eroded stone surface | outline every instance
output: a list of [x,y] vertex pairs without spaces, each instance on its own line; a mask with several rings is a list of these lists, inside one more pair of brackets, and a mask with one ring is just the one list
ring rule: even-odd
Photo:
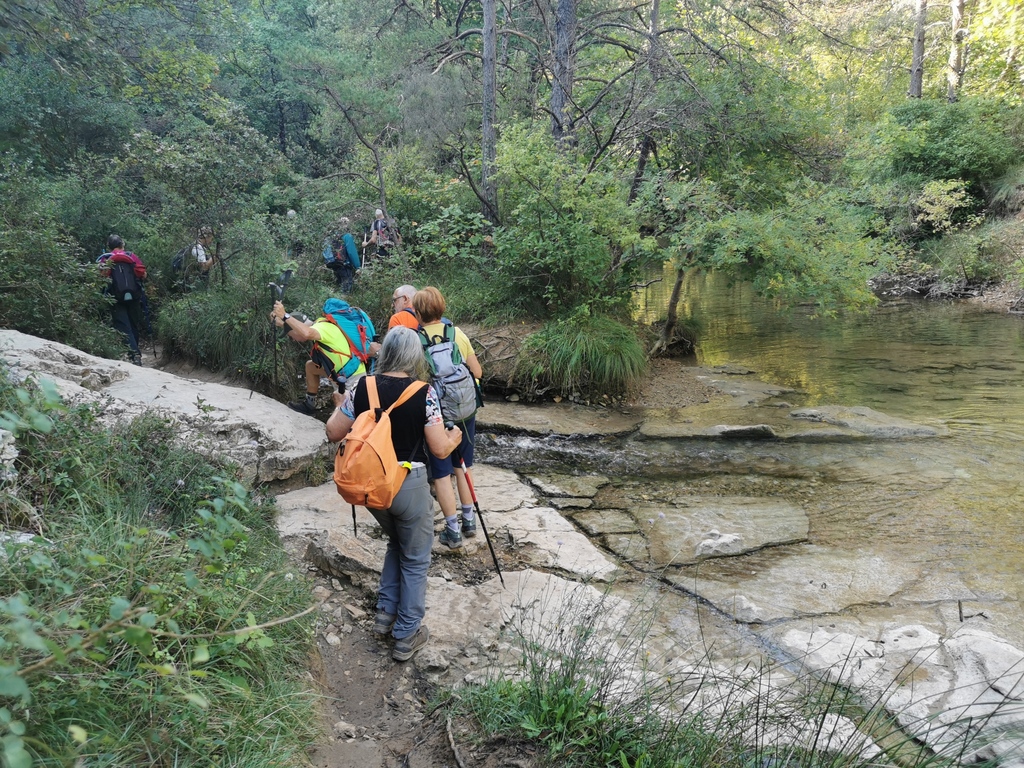
[[16,380],[33,372],[52,379],[64,399],[71,404],[97,404],[100,423],[111,425],[151,412],[174,420],[180,441],[202,454],[219,457],[238,464],[247,478],[260,482],[288,478],[327,456],[328,448],[322,423],[313,418],[296,413],[283,404],[246,389],[182,378],[159,370],[91,356],[67,346],[8,330],[0,330],[0,352]]
[[608,533],[629,533],[638,532],[638,527],[635,519],[623,510],[616,510],[602,509],[576,512],[571,515],[572,520],[584,530],[589,536],[598,536]]
[[[806,540],[809,525],[806,513],[798,507],[787,502],[755,497],[695,496],[677,498],[674,502],[657,504],[644,503],[633,506],[631,513],[637,521],[637,529],[648,539],[650,563],[637,561],[631,551],[638,552],[633,541],[612,543],[613,537],[607,539],[615,551],[643,568],[690,564],[709,556],[738,554],[776,545]],[[728,536],[730,544],[717,550],[704,542]]]
[[530,483],[543,494],[549,497],[578,497],[591,499],[597,494],[598,490],[610,482],[609,478],[602,475],[572,475],[557,474],[553,475],[531,475],[527,477]]
[[841,552],[815,545],[803,545],[797,550],[774,558],[755,571],[740,568],[717,573],[714,568],[704,567],[696,578],[693,574],[666,574],[667,578],[698,593],[726,613],[743,622],[767,622],[782,619],[833,614],[850,607],[884,603],[914,582],[918,575],[914,565],[893,561],[871,553]]
[[895,714],[901,725],[941,754],[953,756],[962,753],[961,762],[970,763],[985,757],[996,757],[1002,766],[1024,759],[1024,653],[986,631],[967,625],[945,637],[922,625],[902,625],[869,637],[821,628],[811,632],[796,628],[784,634],[781,641],[788,651],[814,672],[858,691],[870,701],[882,701],[887,710]]
[[853,430],[873,438],[900,439],[915,437],[933,437],[946,434],[945,428],[924,425],[884,414],[868,407],[820,406],[819,407],[795,410],[790,413],[791,418],[824,423]]

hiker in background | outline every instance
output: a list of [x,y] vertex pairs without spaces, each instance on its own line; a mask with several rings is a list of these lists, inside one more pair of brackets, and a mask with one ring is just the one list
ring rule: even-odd
[[[429,493],[425,446],[433,456],[448,456],[461,440],[463,434],[456,428],[445,430],[437,398],[432,387],[423,386],[390,413],[392,444],[399,461],[410,461],[411,468],[391,506],[385,510],[369,510],[389,538],[380,579],[377,609],[372,631],[381,636],[390,634],[396,640],[391,656],[398,661],[408,660],[428,642],[430,632],[423,622],[426,606],[427,573],[430,563],[433,538],[433,501]],[[418,335],[410,329],[397,328],[387,334],[378,357],[379,373],[373,377],[377,387],[380,407],[386,409],[396,402],[409,386],[424,378],[424,358]],[[357,416],[370,408],[366,376],[343,395],[339,393],[334,396],[336,409],[326,424],[327,438],[333,442],[340,441],[348,434]]]
[[213,248],[213,232],[211,228],[207,226],[203,226],[199,230],[197,239],[191,250],[191,255],[194,260],[202,281],[208,281],[209,277],[209,272],[215,261],[215,256]]
[[414,330],[419,330],[419,321],[414,310],[412,301],[417,291],[415,287],[407,284],[394,289],[392,301],[392,314],[388,324],[388,330],[400,326],[404,326]]
[[[476,382],[482,375],[482,369],[469,339],[462,331],[443,318],[446,307],[445,299],[437,288],[429,286],[414,294],[413,305],[421,325],[419,333],[423,353],[431,373],[432,384],[438,391],[445,420],[461,428],[462,440],[458,449],[467,469],[472,467],[475,441],[475,413],[478,403]],[[452,458],[433,456],[429,463],[437,499],[445,518],[445,526],[440,535],[441,543],[453,549],[463,546],[463,536],[474,537],[477,529],[472,494],[461,467],[453,468]],[[462,515],[461,533],[451,477],[454,472],[458,486]]]
[[342,292],[347,294],[352,290],[354,278],[361,267],[361,261],[350,228],[350,218],[344,217],[339,220],[337,230],[324,240],[322,255],[326,266],[334,272],[336,285]]
[[111,309],[113,326],[121,334],[129,348],[131,362],[137,365],[142,365],[142,357],[138,342],[141,311],[142,282],[146,277],[146,268],[136,254],[125,251],[123,238],[113,233],[107,239],[107,251],[98,258],[102,275],[111,280],[103,292],[115,300]]
[[[375,218],[371,226],[369,239],[368,243],[372,246],[377,258],[384,259],[388,257],[390,247],[402,241],[396,230],[385,218],[383,210],[379,208],[375,210]],[[364,246],[368,244],[365,240]]]
[[[281,301],[275,301],[271,316],[276,325],[287,329],[289,337],[300,343],[313,342],[310,358],[305,364],[306,395],[304,399],[287,403],[293,410],[310,416],[316,412],[315,399],[319,389],[321,377],[327,377],[338,386],[339,392],[354,384],[356,379],[366,373],[368,359],[376,355],[380,345],[373,342],[374,331],[372,323],[363,312],[336,298],[328,298],[324,305],[324,315],[314,321],[307,319],[303,321],[287,313]],[[340,323],[348,324],[344,315],[357,313],[358,320],[344,332]]]

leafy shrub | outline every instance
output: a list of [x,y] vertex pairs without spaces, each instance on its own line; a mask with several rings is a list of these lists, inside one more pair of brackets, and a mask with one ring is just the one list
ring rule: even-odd
[[570,155],[561,152],[545,132],[510,127],[503,134],[498,153],[499,178],[504,195],[501,201],[503,222],[494,235],[497,250],[487,303],[512,308],[511,312],[543,317],[561,315],[576,307],[598,301],[624,305],[628,298],[629,265],[635,265],[636,252],[647,245],[637,232],[634,218],[626,203],[626,190],[614,174],[587,168]]
[[82,252],[77,241],[64,232],[45,184],[31,176],[28,168],[8,163],[0,167],[0,292],[4,296],[0,306],[0,325],[29,334],[59,341],[100,356],[118,357],[127,350],[110,324],[109,301],[102,294],[107,281],[100,274],[92,259]]
[[35,530],[46,534],[21,543],[6,539],[0,566],[0,750],[8,767],[68,764],[78,761],[114,765],[226,764],[291,765],[314,735],[311,700],[294,671],[301,669],[312,640],[308,621],[282,621],[308,600],[308,585],[287,573],[287,562],[270,524],[271,512],[250,498],[243,486],[217,477],[230,471],[177,446],[175,430],[151,417],[127,423],[110,433],[99,427],[93,408],[61,409],[51,391],[15,390],[5,378],[0,379],[0,423],[17,434],[17,477],[5,479],[0,501],[8,523],[27,520],[10,513],[30,506]]
[[890,259],[887,244],[872,235],[872,210],[858,202],[849,191],[804,179],[788,186],[783,192],[781,203],[766,210],[734,209],[715,185],[696,182],[663,184],[658,195],[647,194],[648,214],[662,222],[678,266],[720,271],[751,282],[760,294],[791,302],[812,297],[824,312],[833,312],[839,307],[864,307],[876,301],[867,286],[867,279]]
[[912,185],[939,179],[961,179],[967,182],[973,195],[981,196],[983,185],[1003,175],[1019,157],[1022,145],[1017,124],[1020,118],[1013,109],[996,100],[973,98],[951,104],[943,100],[909,99],[896,107],[876,126],[872,136],[855,150],[855,166],[867,170],[870,177],[876,180],[910,178]]
[[642,345],[632,329],[609,317],[591,314],[588,308],[582,306],[566,319],[551,322],[525,340],[517,359],[515,376],[517,385],[530,392],[545,393],[582,400],[596,399],[602,395],[621,398],[638,390],[647,369],[647,361]]
[[925,242],[921,249],[921,257],[930,265],[937,268],[944,277],[972,284],[981,284],[1019,278],[1024,272],[1024,223],[1014,219],[998,219],[985,222],[979,226],[951,233],[941,238]]

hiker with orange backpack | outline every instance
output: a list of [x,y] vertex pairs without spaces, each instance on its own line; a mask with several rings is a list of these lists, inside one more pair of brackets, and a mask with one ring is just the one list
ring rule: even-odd
[[[423,619],[425,614],[427,579],[433,539],[433,503],[427,479],[427,450],[434,456],[448,456],[460,443],[463,435],[457,427],[444,428],[437,392],[425,383],[425,362],[418,334],[403,326],[387,332],[376,364],[380,374],[365,376],[345,392],[334,395],[337,407],[325,426],[328,439],[333,442],[344,440],[335,463],[335,480],[343,497],[352,503],[365,503],[389,539],[382,569],[373,633],[383,636],[390,634],[396,640],[391,656],[398,661],[406,661],[428,642],[429,633]],[[389,432],[387,444],[374,446],[373,434],[384,428]],[[382,468],[398,475],[389,481],[375,476]],[[360,465],[360,454],[369,454],[373,450]]]
[[290,338],[300,343],[313,342],[310,358],[305,365],[306,395],[303,400],[289,402],[288,406],[298,412],[308,415],[316,414],[315,399],[319,389],[321,377],[327,377],[338,386],[338,391],[342,392],[367,372],[370,358],[375,357],[381,346],[374,341],[375,332],[371,321],[362,310],[350,306],[343,300],[329,297],[323,307],[324,315],[316,320],[302,320],[286,312],[282,301],[275,301],[271,316],[276,326],[286,328]]

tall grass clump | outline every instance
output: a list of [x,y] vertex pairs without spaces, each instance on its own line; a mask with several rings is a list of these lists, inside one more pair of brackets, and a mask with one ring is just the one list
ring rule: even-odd
[[270,521],[272,511],[231,478],[232,471],[177,446],[174,427],[152,418],[136,419],[107,432],[92,407],[64,408],[50,388],[14,384],[0,377],[0,425],[15,436],[0,486],[0,510],[6,530],[0,562],[0,759],[11,768],[71,765],[191,765],[284,766],[304,764],[304,750],[315,734],[313,700],[299,674],[311,645],[307,584],[289,570]]
[[[526,578],[519,583],[518,605],[529,606],[508,625],[509,652],[482,684],[459,689],[448,703],[456,713],[469,716],[489,740],[533,743],[540,749],[541,765],[596,768],[922,768],[952,768],[963,764],[996,766],[1018,752],[986,749],[970,705],[948,717],[908,724],[892,710],[907,697],[898,687],[918,675],[926,675],[920,659],[910,660],[887,686],[867,687],[874,702],[830,678],[844,679],[861,668],[861,659],[853,649],[837,671],[812,673],[753,659],[749,663],[717,661],[701,638],[695,639],[693,653],[657,653],[662,641],[652,642],[655,608],[640,608],[588,586],[553,581],[537,591]],[[1012,704],[987,716],[993,724],[1016,719]],[[974,703],[988,710],[998,709],[983,692]],[[1019,736],[1003,731],[1002,741]]]
[[631,328],[609,317],[592,313],[584,306],[565,319],[551,322],[525,340],[517,360],[515,376],[518,384],[527,391],[567,397],[582,401],[591,401],[606,395],[612,399],[627,396],[638,390],[647,371],[647,358],[640,340]]

